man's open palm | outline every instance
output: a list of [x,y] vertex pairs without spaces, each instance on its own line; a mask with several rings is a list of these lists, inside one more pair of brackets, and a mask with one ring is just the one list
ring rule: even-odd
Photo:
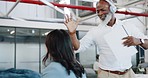
[[68,15],[65,15],[68,17],[65,17],[65,22],[64,23],[68,29],[69,33],[72,34],[70,33],[75,33],[76,31],[77,25],[78,27],[79,20],[76,21],[76,22],[72,19],[72,15],[71,14],[70,19]]

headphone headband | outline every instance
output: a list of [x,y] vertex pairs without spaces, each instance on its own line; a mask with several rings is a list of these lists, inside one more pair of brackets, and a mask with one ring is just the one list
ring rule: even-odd
[[107,1],[110,5],[110,11],[114,14],[115,13],[117,9],[112,0],[104,0]]

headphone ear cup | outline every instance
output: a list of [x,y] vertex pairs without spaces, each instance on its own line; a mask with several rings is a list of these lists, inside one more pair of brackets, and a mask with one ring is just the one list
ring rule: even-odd
[[113,13],[117,12],[116,11],[116,7],[110,6],[110,11]]
[[110,11],[113,13],[117,12],[116,11],[116,6],[114,5],[112,0],[106,0],[110,5]]

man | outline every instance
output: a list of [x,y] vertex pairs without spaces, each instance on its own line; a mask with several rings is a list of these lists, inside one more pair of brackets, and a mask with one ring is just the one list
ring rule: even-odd
[[[91,45],[95,45],[96,44],[99,50],[99,63],[98,78],[135,78],[135,76],[131,68],[132,64],[131,63],[131,56],[130,58],[126,58],[125,56],[125,60],[123,59],[125,61],[123,64],[122,60],[120,60],[117,58],[115,56],[112,50],[106,41],[104,37],[105,35],[109,33],[117,27],[122,27],[125,31],[127,33],[127,37],[124,36],[123,39],[123,44],[125,47],[136,46],[138,45],[144,48],[144,49],[148,49],[148,38],[142,33],[134,26],[124,26],[124,24],[114,16],[114,14],[116,11],[116,9],[111,0],[100,0],[96,5],[96,11],[98,16],[102,21],[102,23],[97,27],[92,28],[83,38],[79,41],[76,36],[76,29],[78,25],[78,21],[74,22],[70,16],[70,19],[67,15],[66,21],[64,23],[68,29],[73,45],[74,49],[79,51],[83,51],[90,47]],[[121,31],[116,31],[117,33]],[[118,46],[113,46],[116,47],[117,47],[118,50]],[[121,51],[119,48],[119,52]]]

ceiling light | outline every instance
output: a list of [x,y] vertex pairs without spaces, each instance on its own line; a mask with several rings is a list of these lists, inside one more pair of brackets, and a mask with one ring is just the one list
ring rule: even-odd
[[32,30],[33,35],[35,32],[35,30]]
[[43,37],[45,34],[42,34]]
[[14,30],[10,32],[10,34],[14,34],[16,32]]
[[46,33],[43,34],[46,35],[50,32],[46,32]]
[[11,30],[7,29],[8,32]]

